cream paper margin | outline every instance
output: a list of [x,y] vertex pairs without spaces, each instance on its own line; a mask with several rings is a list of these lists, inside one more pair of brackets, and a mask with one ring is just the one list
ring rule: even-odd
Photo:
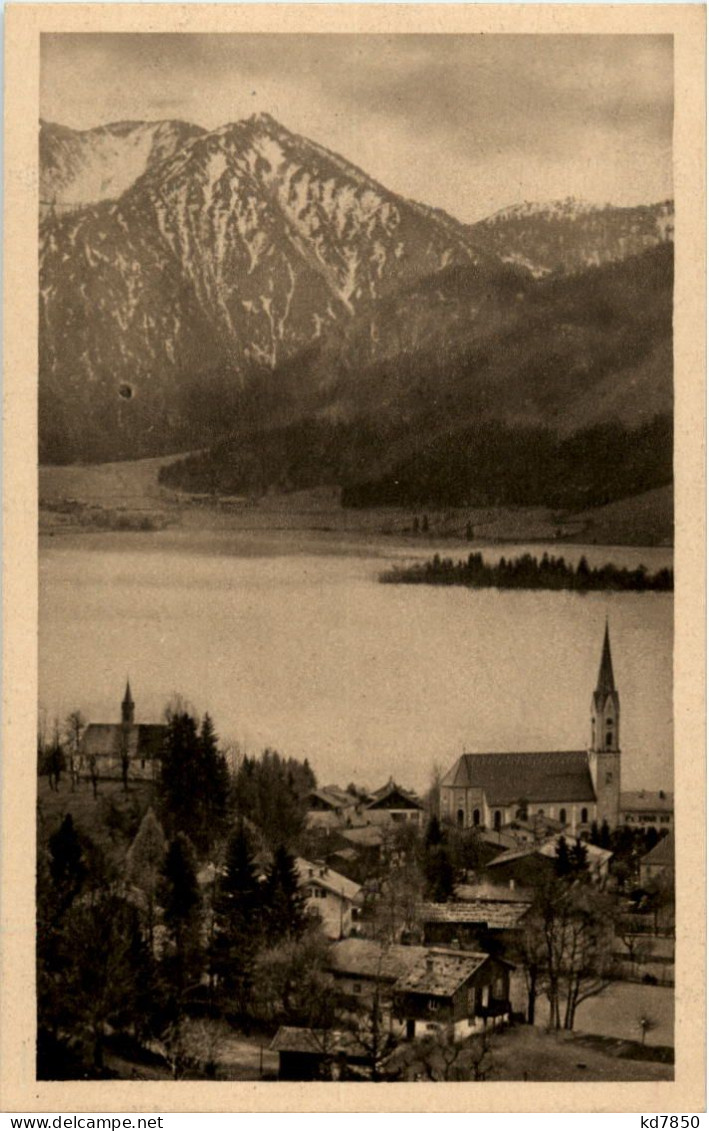
[[[704,380],[705,363],[704,84],[705,9],[699,5],[254,4],[38,4],[7,5],[5,61],[4,427],[3,753],[0,840],[0,1110],[39,1112],[317,1112],[455,1112],[697,1112],[705,1110],[705,605],[704,580],[705,551]],[[599,1083],[308,1084],[207,1082],[39,1082],[35,1081],[34,911],[37,661],[37,277],[39,36],[41,32],[203,32],[534,33],[674,34],[675,49],[675,114],[674,159],[676,214],[675,365],[676,557],[674,685],[678,908],[676,1014],[677,1065],[674,1082],[613,1084]]]

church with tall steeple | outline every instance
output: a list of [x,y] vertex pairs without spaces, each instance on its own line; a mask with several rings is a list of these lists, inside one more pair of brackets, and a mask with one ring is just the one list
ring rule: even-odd
[[440,815],[463,828],[476,827],[499,830],[518,819],[531,820],[538,817],[555,822],[575,836],[588,831],[594,821],[600,826],[605,820],[611,830],[620,823],[621,754],[620,749],[620,700],[614,678],[609,629],[606,623],[597,682],[591,698],[590,744],[587,750],[501,753],[464,753],[442,780],[440,788]]
[[114,779],[134,779],[151,780],[157,777],[167,728],[164,724],[135,723],[135,706],[128,678],[120,708],[120,723],[92,723],[87,726],[82,737],[81,754],[81,772],[86,775],[94,771],[99,778]]

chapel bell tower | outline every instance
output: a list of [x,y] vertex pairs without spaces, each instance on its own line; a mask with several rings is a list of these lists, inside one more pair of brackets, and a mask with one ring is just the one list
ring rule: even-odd
[[135,706],[132,696],[129,681],[127,681],[125,693],[121,706],[121,721],[123,726],[133,726],[134,722]]

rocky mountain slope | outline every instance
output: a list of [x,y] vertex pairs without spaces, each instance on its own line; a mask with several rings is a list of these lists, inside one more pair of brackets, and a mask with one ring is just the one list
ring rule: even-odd
[[82,131],[73,130],[55,123],[41,121],[39,141],[40,151],[40,203],[44,212],[51,207],[64,211],[110,199],[116,199],[152,166],[166,159],[192,139],[205,132],[199,127],[180,121],[120,122]]
[[[316,433],[331,425],[371,429],[368,458],[380,462],[382,437],[415,426],[428,434],[464,419],[496,417],[515,426],[543,422],[568,433],[613,414],[632,422],[666,410],[671,400],[671,282],[662,283],[662,268],[598,279],[588,264],[632,264],[638,252],[672,240],[671,204],[638,209],[599,209],[568,202],[550,208],[522,205],[468,227],[441,211],[398,197],[341,157],[287,130],[265,114],[209,132],[178,122],[116,124],[80,133],[43,122],[40,134],[42,199],[51,201],[40,220],[40,456],[44,461],[103,460],[204,446],[220,435],[241,436],[313,421]],[[639,328],[638,310],[661,312],[650,331]],[[580,286],[559,276],[576,272],[597,280]]]
[[548,204],[523,203],[507,208],[470,227],[471,234],[479,243],[500,256],[503,262],[517,264],[526,268],[538,278],[556,272],[566,273],[621,260],[640,253],[660,243],[671,242],[674,236],[674,206],[672,200],[646,206],[620,208],[590,204],[571,198]]
[[346,501],[354,505],[514,505],[595,506],[672,481],[672,248],[660,245],[635,258],[568,276],[537,280],[519,269],[501,266],[494,272],[473,266],[448,268],[379,304],[375,311],[354,321],[345,345],[306,352],[274,375],[270,427],[242,428],[209,451],[166,470],[165,481],[199,491],[209,485],[229,494],[261,490],[272,483],[286,489],[328,482],[344,485]]
[[[154,163],[115,201],[105,201],[61,216],[54,211],[41,221],[40,284],[40,378],[46,455],[58,459],[67,418],[79,418],[92,439],[73,439],[66,454],[134,454],[156,449],[167,409],[184,418],[185,387],[194,390],[217,360],[230,369],[232,384],[239,388],[253,371],[266,371],[388,293],[450,264],[481,260],[463,226],[397,198],[342,158],[286,130],[264,115],[192,138],[160,162]],[[126,384],[132,393],[130,410],[117,394]],[[51,423],[58,401],[64,421]],[[179,440],[171,426],[168,444]],[[50,443],[45,428],[54,428]]]

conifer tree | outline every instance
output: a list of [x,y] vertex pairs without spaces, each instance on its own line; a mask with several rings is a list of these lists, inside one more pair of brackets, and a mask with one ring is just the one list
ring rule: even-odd
[[193,846],[184,833],[178,833],[170,843],[165,858],[162,873],[160,892],[163,908],[163,916],[171,953],[167,957],[168,975],[179,995],[190,981],[198,977],[201,962],[200,947],[200,910],[202,901],[197,876],[196,860]]
[[268,873],[264,893],[267,909],[267,918],[270,945],[284,938],[298,938],[302,935],[307,923],[306,900],[300,886],[300,880],[294,856],[281,844],[276,850],[273,861]]
[[215,894],[212,969],[224,997],[233,1003],[238,1012],[245,1013],[251,993],[254,965],[263,927],[263,894],[256,870],[252,839],[242,819],[227,845],[225,868]]
[[166,852],[166,841],[163,829],[151,806],[145,814],[126,858],[128,880],[141,891],[144,899],[144,915],[148,945],[151,955],[153,951],[156,906],[156,896]]
[[561,878],[568,877],[572,870],[572,866],[567,843],[565,837],[561,836],[557,841],[556,852],[556,875]]
[[72,902],[80,890],[87,876],[87,868],[82,840],[76,830],[71,814],[67,814],[59,828],[49,839],[49,871],[55,888],[60,909],[65,910]]

